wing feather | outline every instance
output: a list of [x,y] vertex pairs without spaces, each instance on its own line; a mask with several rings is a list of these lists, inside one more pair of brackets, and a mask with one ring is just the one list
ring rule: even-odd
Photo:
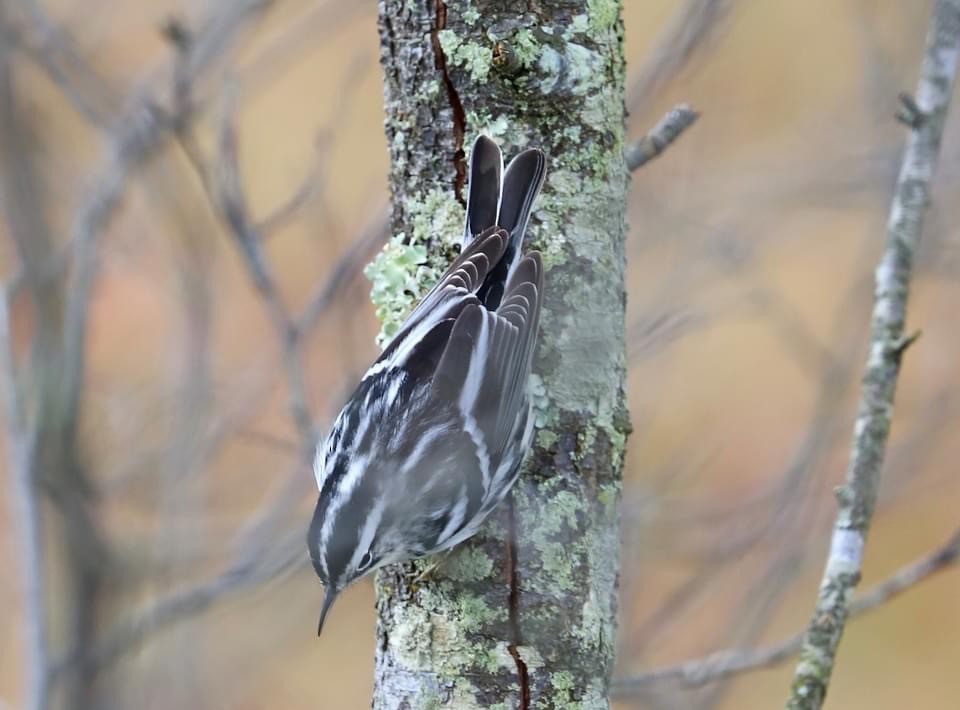
[[480,287],[489,270],[503,255],[507,239],[506,231],[490,228],[468,245],[439,281],[408,317],[382,354],[368,371],[365,378],[390,367],[404,367],[418,343],[442,321],[457,318],[466,306],[477,303],[475,293]]
[[[478,448],[494,459],[507,447],[527,402],[527,385],[539,321],[542,268],[539,254],[534,252],[522,258],[508,284],[502,308],[504,312],[486,310],[482,305],[472,304],[464,308],[455,322],[445,350],[439,361],[433,383],[433,394],[444,402],[456,402],[468,429],[475,429]],[[497,466],[495,460],[488,460],[488,468]]]

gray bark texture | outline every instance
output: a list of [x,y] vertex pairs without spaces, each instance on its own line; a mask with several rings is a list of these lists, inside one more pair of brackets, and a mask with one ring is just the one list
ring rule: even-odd
[[379,15],[393,210],[393,240],[368,270],[385,336],[450,261],[462,230],[466,153],[476,133],[485,132],[502,144],[507,159],[525,146],[540,146],[548,154],[548,180],[532,219],[532,246],[542,251],[546,268],[545,307],[534,380],[538,433],[527,467],[513,493],[479,535],[451,552],[425,580],[415,577],[435,559],[381,571],[377,577],[378,636],[374,708],[605,708],[615,647],[619,542],[618,515],[624,447],[629,428],[624,389],[624,273],[625,207],[628,173],[624,157],[623,31],[618,0],[544,0],[537,3],[473,0],[411,2],[380,0]]
[[870,349],[862,384],[860,401],[845,484],[837,490],[839,505],[829,552],[813,616],[807,628],[786,707],[790,710],[817,710],[823,705],[834,666],[837,649],[850,613],[852,596],[860,579],[866,541],[877,500],[882,468],[892,421],[894,396],[903,354],[916,336],[905,337],[906,315],[912,267],[929,201],[948,109],[960,55],[960,0],[937,0],[932,15],[916,98],[903,97],[904,109],[899,118],[911,128],[891,206],[885,248],[875,276],[875,298]]

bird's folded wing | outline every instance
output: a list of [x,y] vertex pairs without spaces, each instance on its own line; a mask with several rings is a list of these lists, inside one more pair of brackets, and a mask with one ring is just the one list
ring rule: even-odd
[[490,270],[502,256],[507,242],[507,233],[491,227],[468,245],[439,281],[408,317],[387,347],[365,376],[369,376],[389,367],[405,367],[419,343],[444,321],[457,318],[466,306],[477,303],[476,294]]
[[484,478],[489,483],[493,467],[506,447],[526,404],[527,384],[538,324],[542,289],[542,270],[539,254],[534,253],[523,258],[512,276],[499,311],[491,312],[476,304],[466,305],[456,319],[433,379],[433,396],[444,402],[455,403],[464,421],[464,425],[473,438],[482,464],[486,468]]

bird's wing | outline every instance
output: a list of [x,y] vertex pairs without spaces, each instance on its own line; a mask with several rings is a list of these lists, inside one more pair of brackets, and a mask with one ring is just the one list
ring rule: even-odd
[[[475,293],[481,286],[490,270],[502,258],[507,241],[507,233],[491,227],[471,242],[451,265],[445,274],[408,317],[382,354],[366,374],[365,378],[391,367],[406,367],[415,351],[421,359],[435,350],[438,359],[449,331],[445,322],[457,318],[466,306],[478,302]],[[434,346],[431,350],[425,349],[428,345]]]
[[432,395],[442,402],[454,402],[475,445],[484,471],[485,484],[489,484],[500,457],[525,410],[527,386],[538,326],[542,289],[542,267],[539,253],[533,252],[522,258],[510,280],[500,308],[496,311],[489,311],[479,304],[466,305],[456,319],[433,378]]

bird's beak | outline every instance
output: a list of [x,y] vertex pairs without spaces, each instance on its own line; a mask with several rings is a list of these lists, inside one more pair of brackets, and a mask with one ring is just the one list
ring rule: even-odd
[[338,592],[333,586],[328,586],[326,592],[320,615],[318,627],[318,638],[321,634],[326,616],[337,596]]

